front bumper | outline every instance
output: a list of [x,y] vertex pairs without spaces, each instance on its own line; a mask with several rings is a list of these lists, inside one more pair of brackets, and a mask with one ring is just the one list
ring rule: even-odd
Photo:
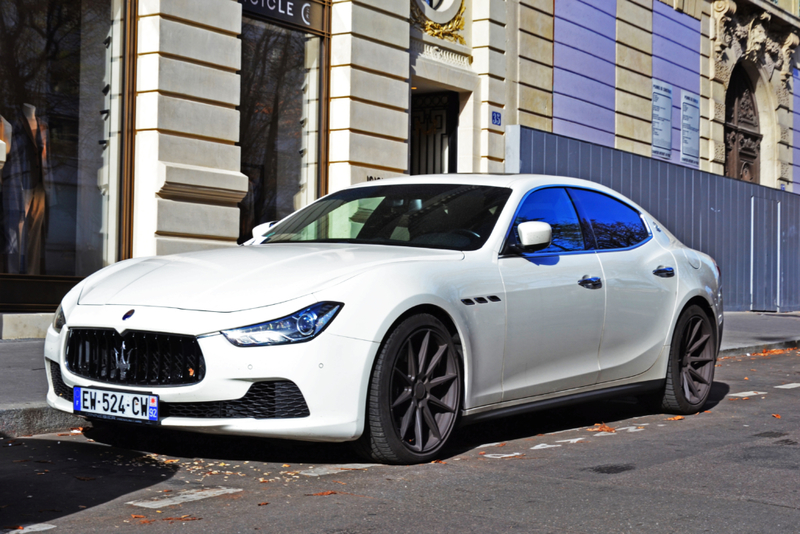
[[[200,432],[294,439],[313,441],[345,441],[357,439],[363,431],[367,390],[372,364],[379,347],[379,343],[342,337],[325,331],[309,342],[290,345],[267,347],[235,347],[220,334],[197,338],[206,362],[206,374],[202,381],[193,385],[140,388],[90,380],[71,373],[64,363],[69,329],[65,327],[60,334],[49,327],[45,344],[45,359],[57,363],[63,383],[69,388],[76,386],[103,388],[159,395],[161,403],[171,405],[235,400],[243,397],[254,383],[268,381],[291,381],[298,387],[304,398],[310,415],[296,418],[218,418],[165,416],[160,421],[160,426]],[[47,368],[49,387],[46,402],[55,409],[73,413],[72,401],[59,395],[54,388],[54,378],[48,363]]]

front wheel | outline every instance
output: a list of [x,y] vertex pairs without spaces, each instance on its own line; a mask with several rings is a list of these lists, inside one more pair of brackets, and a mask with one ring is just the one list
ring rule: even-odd
[[709,395],[713,379],[717,354],[717,342],[712,324],[705,312],[698,306],[691,306],[685,310],[678,320],[673,336],[666,378],[666,383],[661,405],[662,409],[670,413],[689,414],[699,411],[705,403]]
[[458,351],[451,334],[439,320],[427,313],[410,317],[397,326],[388,338],[377,358],[370,381],[364,434],[357,444],[361,452],[374,460],[390,463],[416,463],[434,460],[453,432],[459,412],[461,399],[461,371]]

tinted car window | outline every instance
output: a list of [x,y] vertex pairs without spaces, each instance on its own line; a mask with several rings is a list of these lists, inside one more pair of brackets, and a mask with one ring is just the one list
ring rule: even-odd
[[614,249],[630,247],[640,243],[648,238],[649,234],[640,216],[639,212],[627,205],[613,198],[598,192],[570,188],[569,193],[582,215],[591,226],[598,249]]
[[552,241],[549,247],[538,252],[541,253],[556,253],[566,251],[584,250],[584,242],[578,217],[572,202],[564,189],[560,188],[548,188],[535,191],[530,194],[524,199],[516,216],[510,238],[510,243],[514,245],[518,244],[517,226],[522,222],[535,221],[541,221],[550,224],[552,231]]
[[328,195],[271,228],[262,240],[263,244],[288,242],[349,243],[405,246],[459,250],[478,250],[489,237],[511,191],[506,188],[459,184],[399,184],[354,188]]

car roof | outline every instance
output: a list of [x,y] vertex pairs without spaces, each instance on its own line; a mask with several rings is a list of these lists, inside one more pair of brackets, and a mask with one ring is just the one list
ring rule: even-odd
[[359,183],[351,187],[365,187],[383,185],[418,184],[458,184],[503,187],[526,191],[540,186],[553,185],[585,187],[597,190],[613,196],[631,201],[618,193],[598,183],[583,179],[551,175],[527,174],[436,174],[392,177],[383,179]]

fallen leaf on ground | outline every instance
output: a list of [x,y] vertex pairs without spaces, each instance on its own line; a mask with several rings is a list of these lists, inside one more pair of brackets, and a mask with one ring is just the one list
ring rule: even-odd
[[744,377],[744,380],[749,380],[749,378],[748,377]]
[[770,414],[775,418],[779,419],[782,417],[778,414]]
[[83,481],[90,481],[95,480],[95,477],[87,477],[75,476],[76,479]]
[[135,519],[141,518],[145,518],[145,516],[144,515],[132,514],[131,513],[131,517]]
[[499,447],[503,447],[507,445],[507,444],[508,443],[505,442],[501,443],[495,446]]
[[678,415],[676,416],[665,419],[668,421],[676,421],[685,419],[685,417],[683,416]]
[[337,483],[342,485],[346,485],[346,483],[340,481],[334,480],[332,480],[332,482]]
[[61,437],[65,436],[69,436],[72,434],[68,433],[58,433],[57,436]]
[[203,519],[201,518],[185,516],[180,516],[182,517],[171,517],[163,518],[162,521],[184,521],[182,522],[191,521],[197,521]]
[[148,524],[152,523],[156,521],[155,519],[150,519],[152,520],[143,520],[138,523],[142,524]]
[[166,489],[162,491],[165,493],[170,492],[173,490],[169,489]]
[[171,464],[171,463],[175,463],[179,461],[179,459],[167,459],[169,460],[164,460],[164,463]]
[[261,502],[263,503],[259,503],[258,506],[264,506],[270,504],[267,502]]
[[334,495],[338,493],[339,492],[333,491],[326,491],[317,493],[310,494],[306,494],[306,496],[325,496]]
[[484,451],[482,451],[477,454],[481,455],[485,455],[487,453]]
[[291,465],[289,464],[283,464],[282,467],[291,467]]
[[434,460],[430,462],[433,464],[446,464],[446,462],[436,459],[438,460]]
[[605,432],[614,433],[616,432],[615,428],[613,428],[609,426],[604,423],[596,423],[593,428],[588,428],[587,431],[594,432]]

